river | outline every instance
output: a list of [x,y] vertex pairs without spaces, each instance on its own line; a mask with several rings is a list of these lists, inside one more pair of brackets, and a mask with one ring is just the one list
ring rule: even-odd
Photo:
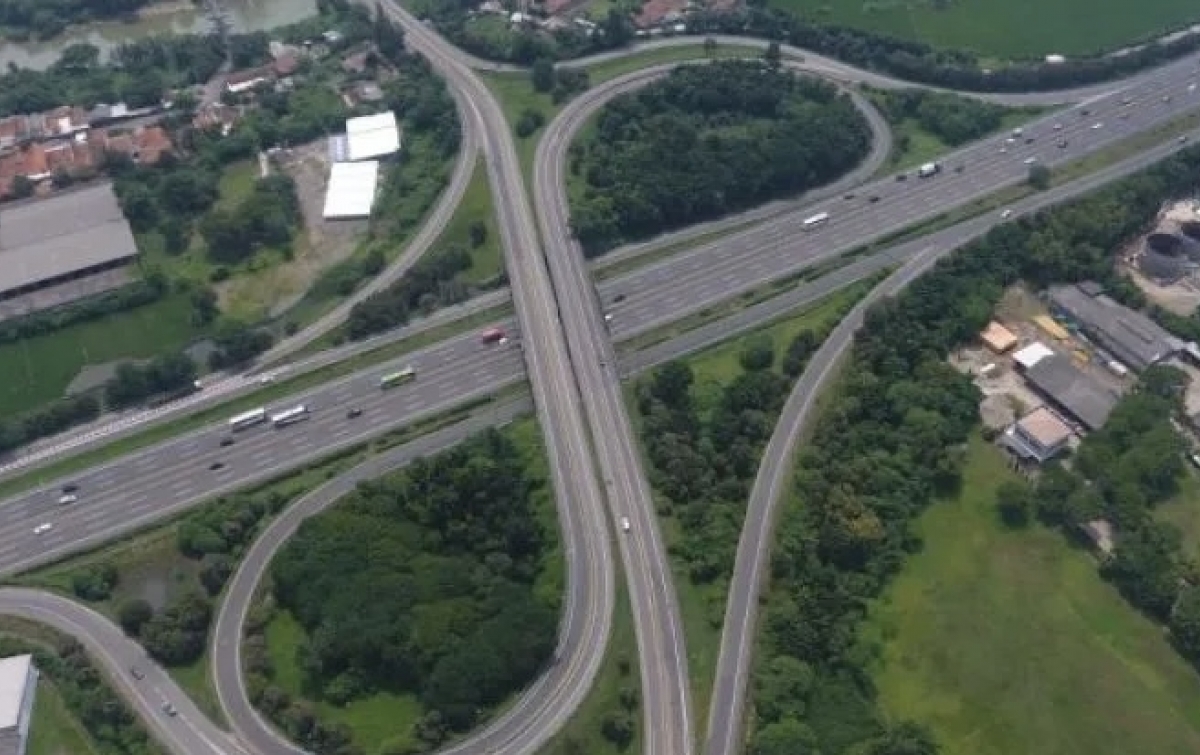
[[[201,33],[210,29],[209,20],[187,0],[171,0],[160,5],[150,5],[136,22],[107,22],[69,28],[65,33],[49,41],[21,43],[0,41],[0,69],[7,68],[9,63],[33,69],[44,69],[54,62],[63,48],[75,43],[85,42],[97,46],[103,54],[127,41],[162,33]],[[315,14],[315,0],[220,0],[236,31],[260,31],[295,22]]]

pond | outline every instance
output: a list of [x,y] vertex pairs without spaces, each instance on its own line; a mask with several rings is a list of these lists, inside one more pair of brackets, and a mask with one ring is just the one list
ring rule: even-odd
[[[123,43],[151,35],[169,33],[204,33],[211,28],[207,18],[190,0],[170,0],[146,7],[136,22],[105,22],[72,27],[61,35],[45,42],[22,42],[0,41],[0,68],[7,68],[9,62],[25,68],[44,69],[57,59],[61,51],[72,44],[85,42],[97,46],[103,55]],[[292,23],[315,14],[315,0],[220,0],[234,29],[238,31],[261,31]]]

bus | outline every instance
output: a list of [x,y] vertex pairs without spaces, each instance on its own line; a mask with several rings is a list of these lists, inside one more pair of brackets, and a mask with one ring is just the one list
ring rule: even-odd
[[305,405],[301,404],[271,415],[271,420],[275,427],[279,428],[308,419],[309,411]]
[[822,212],[805,219],[802,224],[803,229],[807,231],[817,227],[829,220],[829,214],[826,212]]
[[267,417],[265,409],[260,407],[235,416],[230,419],[228,423],[232,431],[237,431],[249,428],[259,424],[265,421]]
[[380,378],[379,383],[381,389],[387,389],[414,380],[416,376],[416,370],[411,366],[407,366],[402,370],[384,375]]

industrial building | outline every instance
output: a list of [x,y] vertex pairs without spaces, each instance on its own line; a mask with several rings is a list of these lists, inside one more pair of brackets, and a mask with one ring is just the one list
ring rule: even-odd
[[1120,363],[1136,372],[1171,357],[1184,349],[1186,345],[1144,315],[1119,304],[1104,294],[1096,284],[1086,283],[1052,288],[1048,295],[1049,304],[1056,314],[1078,327],[1079,331]]
[[1011,425],[1002,436],[1002,444],[1020,459],[1040,464],[1050,459],[1065,449],[1073,433],[1071,427],[1047,407],[1040,407]]
[[39,675],[30,654],[0,659],[0,755],[25,755]]
[[[26,309],[33,310],[55,305],[97,292],[87,285],[68,285],[114,270],[126,267],[138,257],[138,251],[133,234],[121,210],[111,184],[106,183],[58,194],[49,198],[14,203],[0,211],[0,303],[24,297]],[[39,297],[39,291],[58,290]]]
[[334,163],[331,167],[330,178],[326,192],[323,214],[325,220],[363,219],[370,216],[377,189],[379,173],[379,164],[376,160],[363,162],[346,162]]
[[1037,359],[1027,366],[1020,363],[1028,384],[1051,405],[1090,430],[1096,430],[1102,427],[1120,398],[1120,394],[1078,368],[1068,358],[1052,352]]
[[398,152],[401,146],[399,129],[394,113],[389,110],[378,114],[348,119],[346,125],[347,159],[351,161],[357,161],[381,158]]

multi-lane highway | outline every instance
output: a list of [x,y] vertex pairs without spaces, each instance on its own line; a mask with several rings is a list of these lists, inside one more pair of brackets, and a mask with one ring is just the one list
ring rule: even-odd
[[[581,499],[572,499],[571,512],[564,511],[564,529],[570,554],[574,543],[590,548],[589,555],[571,563],[572,592],[568,597],[568,609],[563,632],[563,655],[576,669],[563,683],[538,687],[536,695],[527,696],[520,707],[522,716],[501,718],[495,733],[486,745],[509,752],[528,752],[556,730],[586,690],[607,633],[606,592],[595,584],[609,578],[607,607],[611,609],[611,568],[605,568],[607,541],[603,503],[588,456],[585,423],[574,404],[584,398],[574,391],[578,385],[597,392],[596,399],[583,402],[597,432],[596,412],[612,408],[612,377],[602,368],[611,355],[602,329],[598,302],[583,295],[564,312],[564,293],[580,294],[581,286],[577,255],[560,255],[569,258],[561,265],[553,261],[549,275],[541,261],[527,203],[515,167],[515,159],[509,139],[499,140],[507,128],[486,92],[481,93],[476,80],[464,72],[461,58],[443,48],[443,43],[422,27],[407,19],[411,42],[442,67],[457,92],[474,94],[460,102],[485,136],[484,141],[505,238],[511,273],[522,271],[514,277],[514,291],[519,319],[526,333],[526,352],[538,407],[550,416],[545,428],[551,461],[558,476],[583,471],[591,482],[575,487],[573,492],[582,492]],[[648,750],[672,754],[690,749],[687,734],[687,710],[676,710],[671,682],[679,677],[681,668],[669,651],[650,661],[643,659],[643,675],[653,682],[648,691],[657,699],[648,709],[651,715],[669,717],[663,727],[671,732],[650,730],[647,737]],[[881,194],[879,203],[864,202],[856,235],[863,240],[851,243],[856,231],[851,227],[852,213],[843,213],[849,219],[843,224],[833,210],[829,223],[797,246],[810,247],[807,265],[822,255],[814,247],[836,245],[857,246],[875,235],[871,215],[882,211],[887,198]],[[1142,89],[1141,81],[1128,96],[1136,97],[1136,104],[1125,109],[1131,116],[1122,121],[1113,106],[1112,115],[1096,113],[1100,128],[1086,127],[1094,134],[1093,146],[1106,139],[1100,133],[1116,120],[1131,126],[1145,115],[1143,129],[1155,120],[1153,102],[1146,100],[1163,91],[1148,84]],[[668,646],[671,633],[670,607],[655,599],[664,593],[653,585],[653,574],[636,576],[646,587],[644,606],[651,615],[647,629],[659,637],[646,642],[656,648]],[[638,471],[636,459],[630,461],[629,435],[623,414],[609,430],[618,437],[596,448],[603,468]],[[1006,154],[1021,152],[1022,162],[1008,162],[995,166],[995,175],[982,174],[981,193],[990,180],[993,187],[1024,178],[1023,158],[1044,147],[1046,135],[1039,134],[1035,145],[1025,145],[1023,140]],[[971,166],[964,166],[963,174],[949,173],[927,182],[927,186],[940,186],[945,197],[936,192],[917,201],[945,208],[964,202],[963,187],[953,183],[971,174]],[[627,570],[634,568],[645,571],[660,559],[654,552],[656,533],[649,528],[646,539],[638,541],[637,548],[644,552],[636,555],[623,551]],[[626,490],[618,490],[609,500],[632,510],[640,504],[645,480],[632,482]],[[639,310],[638,297],[627,294],[615,312],[618,322]],[[554,323],[560,315],[568,321],[563,326],[580,337],[568,344]],[[591,354],[578,355],[578,344],[596,348],[596,367],[584,367]],[[24,539],[50,543],[67,528],[56,527],[38,540],[27,534]],[[125,512],[118,494],[105,506],[120,517]],[[1167,68],[1180,76],[1169,91],[1178,91],[1186,78],[1179,64]],[[698,277],[672,281],[694,294]],[[94,520],[73,525],[78,535],[101,523]],[[562,233],[546,241],[549,246],[561,249]],[[560,492],[573,486],[558,479],[555,487]],[[1051,192],[1032,201],[1049,201],[1057,196]],[[719,279],[726,288],[736,285],[736,279]],[[86,634],[102,631],[88,627],[75,627]],[[1174,102],[1161,102],[1163,112],[1175,107]],[[1075,140],[1071,139],[1066,149],[1051,155],[1068,154]],[[558,290],[558,302],[550,285],[551,275]],[[577,347],[573,362],[567,357],[571,346]],[[846,241],[832,231],[845,228]],[[370,415],[384,414],[373,406],[367,408]],[[186,472],[194,478],[203,479],[194,468]],[[927,189],[919,188],[904,196],[913,197]],[[795,252],[795,246],[779,245],[781,250]],[[182,496],[187,484],[175,481]],[[665,749],[684,742],[685,750]],[[71,515],[88,507],[69,507]],[[474,738],[463,746],[481,746]],[[537,386],[566,389],[560,393]],[[655,728],[662,722],[656,718],[649,725]],[[676,299],[681,308],[692,303]],[[1062,132],[1074,134],[1078,129],[1068,132],[1066,120]],[[159,479],[156,483],[160,489],[167,481]],[[306,426],[315,428],[316,416]],[[733,246],[734,254],[746,248]],[[329,414],[332,433],[334,412]],[[786,260],[778,262],[780,270],[785,266]],[[654,303],[663,308],[663,298]],[[287,433],[305,425],[278,432]],[[888,220],[886,213],[876,219]],[[205,473],[225,471],[204,469]],[[743,238],[740,244],[754,243]],[[788,232],[777,230],[785,238]]]

